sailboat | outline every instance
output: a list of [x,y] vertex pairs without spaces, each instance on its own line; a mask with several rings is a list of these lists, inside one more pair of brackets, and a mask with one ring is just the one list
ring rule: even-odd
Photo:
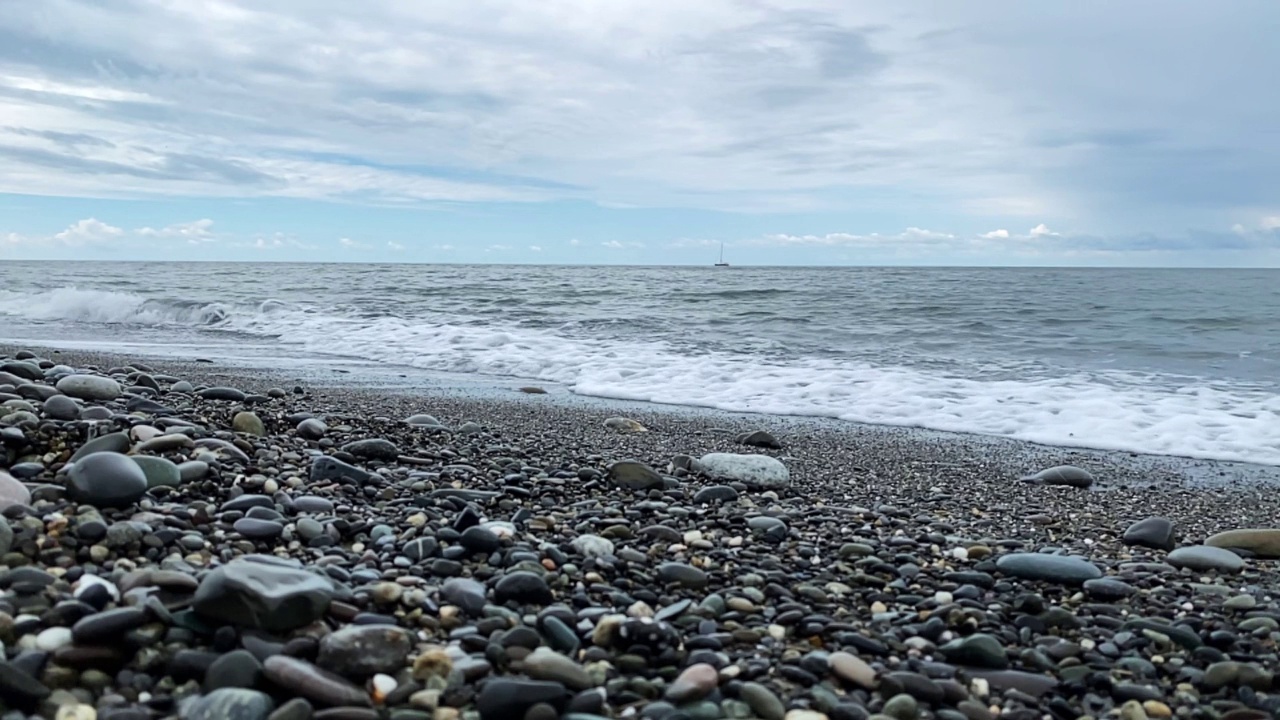
[[722,242],[720,246],[720,255],[719,262],[715,263],[715,267],[729,267],[729,263],[724,261],[724,243]]

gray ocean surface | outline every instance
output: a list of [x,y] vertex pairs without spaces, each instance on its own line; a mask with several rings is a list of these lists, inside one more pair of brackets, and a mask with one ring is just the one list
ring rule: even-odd
[[257,361],[265,365],[353,358],[416,370],[407,373],[463,373],[486,378],[559,384],[582,395],[1004,436],[1051,444],[1280,465],[1280,270],[654,267],[8,262],[0,264],[0,342]]

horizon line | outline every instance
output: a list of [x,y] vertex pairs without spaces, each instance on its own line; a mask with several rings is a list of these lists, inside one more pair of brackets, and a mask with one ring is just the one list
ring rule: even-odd
[[1280,270],[1280,266],[1212,265],[1104,265],[1020,264],[1016,265],[950,264],[874,264],[776,265],[733,264],[727,266],[699,263],[616,263],[528,262],[438,261],[389,260],[383,261],[357,260],[332,260],[242,259],[215,260],[207,259],[152,259],[38,258],[8,259],[0,258],[0,262],[9,263],[142,264],[202,264],[243,265],[266,264],[296,265],[382,265],[504,267],[607,267],[630,268],[706,268],[714,271],[726,266],[731,271],[735,269],[1064,269],[1079,270]]

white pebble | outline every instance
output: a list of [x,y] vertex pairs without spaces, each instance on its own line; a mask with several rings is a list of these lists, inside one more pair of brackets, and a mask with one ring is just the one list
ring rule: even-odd
[[120,597],[120,593],[115,584],[102,578],[92,574],[84,574],[76,584],[74,595],[77,599],[87,590],[94,585],[101,585],[106,588],[109,594],[114,601],[119,601]]
[[62,647],[72,644],[72,636],[71,629],[66,627],[50,627],[40,632],[35,639],[35,645],[37,649],[48,652],[53,652]]
[[940,604],[949,604],[954,601],[952,593],[945,591],[939,591],[935,593],[935,601]]
[[392,692],[397,688],[398,683],[394,678],[388,675],[379,673],[375,675],[370,682],[373,697],[376,703],[380,704]]

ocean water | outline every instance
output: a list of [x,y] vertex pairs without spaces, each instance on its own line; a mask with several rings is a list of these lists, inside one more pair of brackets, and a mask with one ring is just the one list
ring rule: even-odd
[[1048,444],[1280,465],[1280,270],[605,267],[82,263],[0,263],[0,341],[219,358],[360,359],[417,369],[408,373],[466,373],[480,378],[560,384],[574,393],[602,397],[1004,436]]

